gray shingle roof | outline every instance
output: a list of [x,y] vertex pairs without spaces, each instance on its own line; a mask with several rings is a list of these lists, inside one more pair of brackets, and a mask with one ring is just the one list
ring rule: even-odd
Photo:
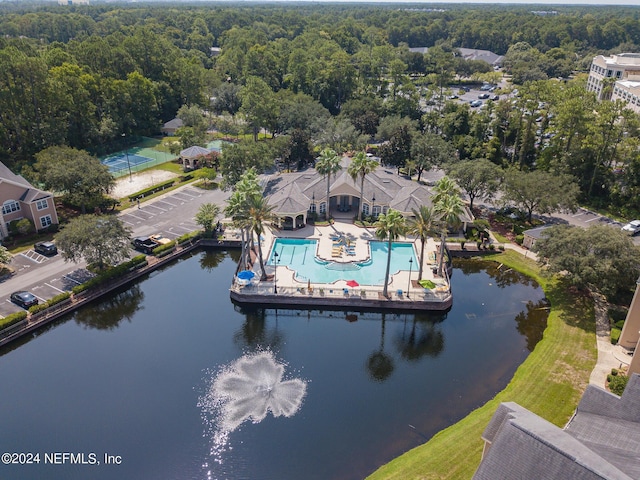
[[513,402],[501,403],[482,436],[486,443],[484,457],[472,480],[517,479],[543,479],[586,480],[594,479],[627,480],[640,478],[640,375],[632,375],[622,397],[618,397],[592,385],[588,386],[573,418],[564,431]]
[[[411,209],[417,209],[423,205],[431,205],[431,198],[432,194],[430,188],[400,176],[394,170],[390,170],[381,166],[374,172],[364,177],[363,202],[372,204],[375,196],[375,205],[383,206],[385,205],[406,215],[411,215]],[[306,212],[314,196],[317,204],[325,201],[326,195],[326,178],[321,176],[312,168],[302,172],[284,173],[271,179],[264,190],[269,204],[275,206],[275,214],[286,214],[301,213]],[[331,176],[331,195],[338,194],[352,195],[356,197],[360,197],[360,178],[353,180],[347,171],[350,160],[345,159],[342,170],[335,176]],[[465,211],[462,220],[470,223],[473,219],[469,211]],[[292,210],[297,206],[300,210]]]

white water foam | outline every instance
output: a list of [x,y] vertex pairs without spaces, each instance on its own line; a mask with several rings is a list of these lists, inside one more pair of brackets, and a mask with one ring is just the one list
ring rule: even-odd
[[283,380],[285,368],[285,364],[277,362],[272,352],[262,351],[254,354],[247,354],[221,369],[212,381],[208,390],[199,400],[198,406],[202,408],[202,417],[211,438],[211,454],[215,462],[222,464],[223,453],[229,449],[229,435],[248,419],[254,424],[261,422],[269,412],[275,417],[290,417],[296,414],[300,408],[306,392],[306,382],[299,379]]

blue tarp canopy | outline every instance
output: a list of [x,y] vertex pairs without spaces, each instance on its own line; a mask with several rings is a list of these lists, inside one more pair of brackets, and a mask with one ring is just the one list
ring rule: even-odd
[[253,271],[249,270],[245,270],[238,273],[237,276],[240,279],[247,280],[251,280],[255,275],[255,273]]

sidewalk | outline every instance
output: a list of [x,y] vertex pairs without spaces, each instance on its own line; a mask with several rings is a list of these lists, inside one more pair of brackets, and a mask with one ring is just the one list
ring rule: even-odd
[[[601,295],[593,294],[595,315],[596,331],[597,360],[588,383],[604,388],[606,384],[606,378],[613,368],[619,369],[629,365],[631,358],[625,349],[618,345],[612,345],[610,338],[610,328],[607,310],[607,304],[605,299]],[[503,243],[505,249],[510,249],[516,251],[526,257],[537,261],[538,258],[536,254],[518,245],[510,243]],[[495,239],[491,233],[492,242],[499,243]]]

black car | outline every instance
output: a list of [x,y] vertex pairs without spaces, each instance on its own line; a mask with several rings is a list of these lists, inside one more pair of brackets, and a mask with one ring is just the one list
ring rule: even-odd
[[52,242],[39,242],[34,245],[34,250],[38,253],[47,256],[52,256],[57,254],[58,252],[56,245]]
[[478,98],[481,99],[487,99],[491,96],[487,93],[482,93],[478,95]]
[[12,302],[22,307],[23,308],[27,309],[32,306],[38,304],[38,300],[32,293],[25,291],[19,291],[11,294],[10,298]]

